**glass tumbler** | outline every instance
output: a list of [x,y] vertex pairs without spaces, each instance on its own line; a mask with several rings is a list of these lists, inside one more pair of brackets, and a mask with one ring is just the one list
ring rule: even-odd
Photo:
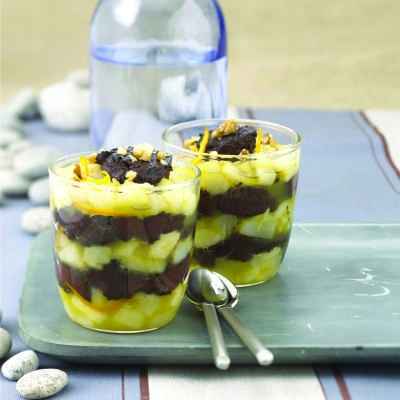
[[201,187],[199,209],[199,216],[196,226],[194,245],[194,264],[211,269],[225,276],[238,286],[250,286],[260,284],[273,278],[277,273],[284,257],[289,241],[292,224],[299,168],[301,136],[288,127],[263,121],[239,119],[234,121],[240,126],[247,125],[262,129],[265,134],[270,133],[280,145],[278,150],[244,155],[223,155],[193,152],[184,147],[185,140],[203,133],[206,128],[211,132],[221,124],[223,120],[210,119],[178,124],[164,131],[163,139],[166,149],[177,157],[191,160],[201,171]]
[[70,319],[82,326],[99,331],[128,333],[156,330],[173,320],[181,304],[185,291],[193,242],[193,235],[199,196],[199,169],[185,161],[173,162],[174,183],[155,187],[134,183],[128,187],[100,185],[92,182],[80,182],[71,178],[74,166],[79,160],[79,154],[62,158],[50,168],[50,202],[54,217],[55,235],[54,243],[55,263],[61,300]]

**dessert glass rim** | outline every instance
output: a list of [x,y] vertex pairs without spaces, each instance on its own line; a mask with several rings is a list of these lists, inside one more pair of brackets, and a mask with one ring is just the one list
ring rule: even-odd
[[[83,181],[77,181],[69,177],[60,174],[56,169],[58,167],[67,166],[71,165],[73,160],[79,160],[80,157],[90,155],[94,153],[93,151],[88,151],[82,152],[68,154],[60,157],[48,167],[49,177],[53,176],[69,184],[80,187],[88,187],[95,188],[98,190],[108,190],[112,189],[112,191],[123,194],[129,191],[125,186],[122,191],[122,184],[120,190],[118,190],[118,186],[112,187],[97,184],[93,182]],[[174,189],[190,186],[200,181],[201,170],[189,161],[178,159],[177,162],[191,168],[194,173],[194,177],[185,181],[176,183],[171,183],[160,187],[152,185],[143,188],[150,193],[164,192],[170,190],[176,190]],[[143,183],[137,183],[133,182],[135,188],[139,187]],[[71,163],[67,163],[69,160]]]
[[[164,130],[162,136],[162,140],[165,145],[173,149],[191,156],[194,157],[206,157],[218,160],[230,160],[234,159],[241,160],[255,160],[264,157],[277,158],[291,153],[299,149],[302,142],[302,137],[298,132],[284,125],[262,120],[239,118],[214,118],[210,119],[200,119],[176,124]],[[284,148],[276,150],[272,152],[266,152],[254,153],[243,155],[232,155],[224,154],[212,155],[206,152],[200,153],[185,148],[181,145],[176,145],[169,140],[169,136],[172,134],[188,128],[199,128],[211,125],[219,125],[220,123],[232,119],[240,125],[246,124],[252,126],[268,127],[285,134],[293,138],[293,143],[286,144]]]

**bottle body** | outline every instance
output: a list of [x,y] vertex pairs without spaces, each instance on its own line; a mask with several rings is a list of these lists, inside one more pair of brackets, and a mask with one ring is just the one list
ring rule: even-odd
[[171,124],[201,118],[225,118],[227,109],[227,69],[225,25],[221,11],[217,3],[210,0],[105,0],[99,4],[93,19],[91,35],[92,117],[91,128],[92,141],[96,147],[125,145],[145,139],[158,143],[162,130]]

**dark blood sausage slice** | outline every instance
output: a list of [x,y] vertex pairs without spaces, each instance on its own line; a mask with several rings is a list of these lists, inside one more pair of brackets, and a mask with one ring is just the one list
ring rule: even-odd
[[136,160],[131,157],[132,151],[128,152],[125,154],[119,154],[117,149],[113,149],[109,151],[103,151],[97,154],[96,158],[96,162],[101,165],[102,169],[106,171],[111,177],[122,183],[126,180],[126,174],[128,171],[132,171],[136,172],[136,176],[132,181],[139,183],[149,183],[156,186],[163,178],[168,178],[172,168],[169,162],[163,164],[160,160],[157,159],[157,151],[154,151],[150,160],[148,161]]
[[284,238],[277,240],[270,240],[259,238],[255,238],[239,234],[233,234],[230,238],[206,249],[195,249],[194,256],[199,262],[201,264],[205,266],[212,267],[215,263],[216,258],[221,257],[225,257],[229,259],[241,261],[247,261],[257,254],[270,251],[276,247],[281,247],[285,250],[290,236],[285,236]]
[[208,192],[203,190],[200,192],[199,211],[200,213],[204,215],[211,215],[215,213],[218,209],[218,200],[220,196],[213,196]]
[[229,190],[222,195],[218,195],[218,209],[224,213],[235,215],[241,217],[247,217],[257,215],[263,213],[268,209],[274,209],[276,205],[274,198],[272,198],[264,187],[256,187],[240,185]]
[[85,271],[81,271],[61,262],[56,259],[57,278],[60,285],[64,290],[69,291],[71,287],[78,292],[82,297],[89,301],[91,300],[91,288],[96,288],[102,291],[103,295],[110,300],[128,299],[138,292],[150,293],[160,295],[170,294],[187,276],[189,269],[189,257],[187,257],[178,264],[169,264],[165,271],[159,274],[147,274],[131,272],[121,267],[117,261],[113,260],[101,270],[91,269]]
[[257,215],[262,213],[269,209],[276,209],[276,201],[267,191],[265,187],[256,187],[239,185],[220,195],[211,196],[207,191],[201,191],[200,198],[199,212],[205,215],[210,215],[218,210],[224,213],[234,215],[241,217],[247,217]]
[[239,155],[243,149],[247,150],[251,153],[253,153],[255,148],[256,138],[257,135],[256,128],[249,126],[240,126],[234,134],[228,135],[222,137],[212,138],[208,142],[206,150],[208,152],[215,151],[219,154],[230,155]]
[[102,245],[120,240],[126,241],[134,237],[147,242],[152,243],[160,238],[161,234],[168,233],[176,230],[180,232],[183,228],[185,216],[181,215],[175,215],[164,213],[142,219],[135,217],[110,217],[98,215],[91,216],[80,212],[72,207],[66,207],[59,210],[54,210],[54,216],[55,220],[63,229],[68,238],[77,241],[83,245],[87,246],[94,245]]
[[296,192],[298,184],[299,175],[298,173],[292,177],[287,183],[288,187],[288,193],[289,197],[292,197]]
[[273,185],[262,187],[239,185],[222,194],[212,196],[206,191],[202,190],[200,194],[199,212],[204,215],[212,215],[217,211],[242,217],[250,217],[264,212],[269,208],[272,212],[278,207],[280,203],[292,197],[296,191],[298,179],[298,173],[291,179],[287,183],[281,182],[274,183]]

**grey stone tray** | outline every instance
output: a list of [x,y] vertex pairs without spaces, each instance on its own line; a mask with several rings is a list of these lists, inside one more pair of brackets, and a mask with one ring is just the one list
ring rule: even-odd
[[[352,362],[400,362],[400,225],[304,224],[295,226],[287,257],[279,275],[268,284],[240,290],[241,300],[237,310],[244,323],[251,327],[274,353],[277,363]],[[81,363],[194,364],[207,364],[213,362],[206,330],[201,314],[188,303],[184,304],[176,320],[167,327],[155,332],[132,335],[104,334],[90,331],[80,327],[69,320],[63,309],[57,294],[51,247],[51,234],[47,232],[35,239],[31,252],[21,301],[19,318],[20,334],[27,345],[36,350],[60,358]],[[234,363],[254,363],[254,360],[228,328],[223,326],[229,351]]]

